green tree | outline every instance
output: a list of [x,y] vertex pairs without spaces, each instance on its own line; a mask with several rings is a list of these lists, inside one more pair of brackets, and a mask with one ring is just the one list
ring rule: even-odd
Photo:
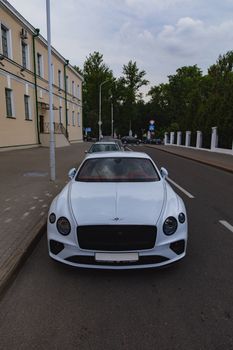
[[103,133],[107,132],[106,128],[109,123],[108,118],[110,121],[110,94],[109,90],[114,81],[113,73],[108,66],[104,63],[103,59],[103,55],[98,52],[94,52],[87,57],[84,63],[83,74],[84,79],[83,88],[83,118],[85,127],[91,127],[93,131],[92,135],[97,137],[98,135],[99,106],[99,92],[100,84],[108,79],[108,82],[102,86],[102,106],[101,110],[103,125]]
[[[121,114],[121,118],[119,122],[118,130],[121,135],[127,134],[130,127],[133,129],[134,133],[140,133],[139,127],[136,122],[137,116],[137,102],[141,100],[141,94],[139,90],[143,86],[147,85],[149,81],[145,79],[146,72],[142,69],[141,72],[137,66],[137,63],[130,60],[127,65],[123,65],[123,76],[119,78],[118,83],[118,87],[119,95],[121,98],[121,104],[120,108]],[[141,106],[140,102],[138,106]]]

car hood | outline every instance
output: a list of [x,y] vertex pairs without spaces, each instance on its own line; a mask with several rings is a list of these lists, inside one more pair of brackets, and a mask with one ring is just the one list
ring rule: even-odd
[[156,223],[161,213],[165,197],[164,192],[164,186],[163,181],[158,181],[156,182],[130,183],[93,183],[75,182],[71,183],[69,194],[71,209],[78,225],[87,225],[136,224],[156,225]]

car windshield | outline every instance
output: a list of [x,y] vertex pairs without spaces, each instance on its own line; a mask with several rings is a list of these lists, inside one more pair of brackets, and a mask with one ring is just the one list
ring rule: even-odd
[[160,180],[159,176],[155,168],[152,163],[149,159],[140,158],[118,157],[110,157],[108,158],[103,158],[87,159],[83,164],[76,177],[76,181],[89,182],[152,182]]
[[102,152],[115,151],[119,151],[119,147],[118,145],[114,143],[115,144],[96,144],[92,145],[92,146],[89,151],[89,153],[98,152]]

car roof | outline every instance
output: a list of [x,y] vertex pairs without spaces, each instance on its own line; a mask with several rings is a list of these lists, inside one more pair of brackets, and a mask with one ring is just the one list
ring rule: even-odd
[[93,145],[99,144],[98,145],[100,144],[101,145],[107,144],[105,145],[115,145],[115,142],[113,141],[99,141],[97,143],[96,141]]
[[92,153],[87,155],[85,159],[100,158],[138,158],[151,159],[149,155],[145,153],[141,152],[131,152],[119,151],[117,152],[106,152]]

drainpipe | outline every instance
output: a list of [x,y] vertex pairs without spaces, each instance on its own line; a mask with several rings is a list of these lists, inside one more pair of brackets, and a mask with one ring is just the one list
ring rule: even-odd
[[69,62],[69,60],[65,60],[64,69],[64,80],[65,96],[65,108],[66,124],[66,135],[68,139],[68,120],[67,105],[67,86],[66,71],[66,67],[68,66]]
[[36,27],[35,32],[33,35],[33,53],[34,71],[34,83],[35,89],[36,107],[36,119],[37,131],[38,143],[41,144],[40,140],[39,123],[39,119],[38,102],[37,85],[37,80],[36,67],[36,63],[35,46],[35,38],[39,36],[39,34],[40,30],[37,28]]

